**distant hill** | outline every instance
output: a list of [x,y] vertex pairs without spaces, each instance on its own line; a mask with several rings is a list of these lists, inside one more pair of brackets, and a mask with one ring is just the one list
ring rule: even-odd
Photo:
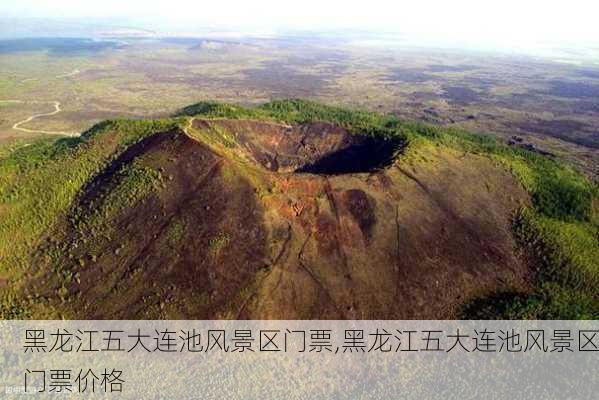
[[0,154],[0,312],[3,318],[174,318],[334,319],[470,318],[599,318],[598,190],[595,185],[569,167],[538,154],[507,146],[490,137],[399,120],[391,116],[338,108],[300,100],[284,100],[252,108],[205,102],[188,107],[169,120],[107,120],[74,139],[42,140]]

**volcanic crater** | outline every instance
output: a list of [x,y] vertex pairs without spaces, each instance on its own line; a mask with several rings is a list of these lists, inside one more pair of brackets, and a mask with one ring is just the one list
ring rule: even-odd
[[[331,122],[314,122],[294,125],[250,119],[214,119],[194,117],[187,127],[155,133],[128,147],[117,157],[113,156],[124,135],[117,129],[109,129],[88,139],[87,148],[106,155],[106,167],[84,187],[79,198],[38,249],[34,264],[41,271],[54,271],[53,265],[62,265],[72,278],[66,287],[54,272],[42,275],[30,287],[46,287],[49,301],[60,291],[59,305],[77,318],[154,318],[325,319],[364,318],[368,319],[451,318],[457,315],[459,305],[469,298],[507,289],[528,287],[530,272],[519,258],[511,231],[513,213],[529,197],[509,173],[497,167],[489,158],[439,146],[413,148],[407,158],[402,155],[408,145],[404,139],[383,139],[353,133]],[[127,170],[156,171],[160,183],[143,190],[134,187],[127,207],[111,208],[106,205],[119,194],[130,191]],[[49,259],[46,254],[59,254],[58,259]]]
[[284,125],[260,121],[240,120],[213,120],[194,120],[193,127],[200,129],[210,129],[217,132],[226,132],[233,137],[235,141],[245,147],[251,158],[270,171],[279,172],[299,172],[327,175],[336,175],[348,173],[373,172],[390,166],[405,144],[405,140],[401,138],[386,138],[352,134],[342,127],[326,122],[316,122],[297,125]]

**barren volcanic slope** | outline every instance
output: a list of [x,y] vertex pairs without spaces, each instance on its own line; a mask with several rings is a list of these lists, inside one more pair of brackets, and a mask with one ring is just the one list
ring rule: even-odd
[[0,290],[3,294],[3,317],[132,318],[450,318],[459,316],[577,318],[597,315],[597,187],[569,168],[536,154],[500,146],[493,139],[399,121],[393,117],[334,108],[297,100],[270,103],[251,109],[207,102],[188,107],[176,118],[158,121],[108,121],[92,128],[80,138],[38,142],[10,152],[0,160]]

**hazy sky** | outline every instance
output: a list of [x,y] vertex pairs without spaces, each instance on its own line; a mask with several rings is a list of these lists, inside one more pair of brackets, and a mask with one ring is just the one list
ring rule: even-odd
[[599,47],[599,2],[595,0],[573,0],[563,1],[541,0],[503,0],[499,1],[451,0],[440,1],[426,0],[400,1],[365,0],[361,1],[347,0],[296,0],[292,1],[268,0],[99,0],[0,0],[0,17],[123,17],[127,18],[161,20],[170,28],[179,24],[186,30],[195,25],[219,25],[241,30],[249,28],[267,31],[286,28],[299,29],[350,28],[401,32],[425,38],[451,40],[455,39],[497,45],[528,45],[548,41],[566,43],[570,45],[596,43]]

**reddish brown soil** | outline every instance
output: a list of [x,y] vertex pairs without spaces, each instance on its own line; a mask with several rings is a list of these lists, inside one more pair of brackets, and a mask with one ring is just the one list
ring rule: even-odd
[[[155,135],[129,149],[85,189],[75,209],[86,217],[117,184],[114,171],[134,161],[162,171],[166,185],[131,208],[123,209],[111,224],[112,229],[92,240],[92,232],[80,233],[72,214],[56,230],[58,239],[42,246],[40,254],[48,254],[48,247],[69,249],[70,255],[61,261],[80,276],[69,285],[68,305],[76,318],[248,318],[263,319],[328,318],[452,318],[465,300],[499,290],[526,287],[531,275],[516,253],[510,225],[513,212],[528,197],[512,177],[482,156],[462,154],[446,148],[430,148],[421,161],[402,161],[401,157],[391,165],[366,173],[327,175],[290,172],[353,143],[353,137],[344,130],[329,124],[313,124],[294,127],[253,121],[194,121],[194,132],[215,135],[225,129],[238,144],[203,143],[178,131]],[[77,266],[78,259],[85,259],[84,267]]]
[[331,174],[372,171],[390,164],[395,153],[400,150],[403,142],[399,140],[394,141],[350,134],[346,129],[327,122],[316,122],[293,126],[248,120],[220,120],[216,121],[194,120],[194,128],[216,132],[224,130],[235,137],[235,141],[241,145],[254,160],[270,171],[287,172],[292,171]]
[[[73,282],[69,290],[85,301],[80,315],[96,318],[119,318],[157,316],[164,309],[176,309],[183,316],[215,316],[264,264],[266,230],[260,218],[260,206],[256,201],[252,187],[241,179],[233,186],[226,183],[223,177],[223,170],[229,163],[201,144],[178,131],[154,136],[132,147],[124,154],[86,190],[77,209],[86,211],[99,195],[114,186],[112,169],[136,159],[148,165],[159,164],[166,179],[166,188],[130,209],[126,209],[113,221],[114,231],[108,238],[94,242],[94,246],[85,246],[74,233],[76,226],[66,226],[64,240],[78,247],[72,250],[75,259],[83,258],[88,265],[80,270],[80,284]],[[220,249],[215,247],[221,237]]]

